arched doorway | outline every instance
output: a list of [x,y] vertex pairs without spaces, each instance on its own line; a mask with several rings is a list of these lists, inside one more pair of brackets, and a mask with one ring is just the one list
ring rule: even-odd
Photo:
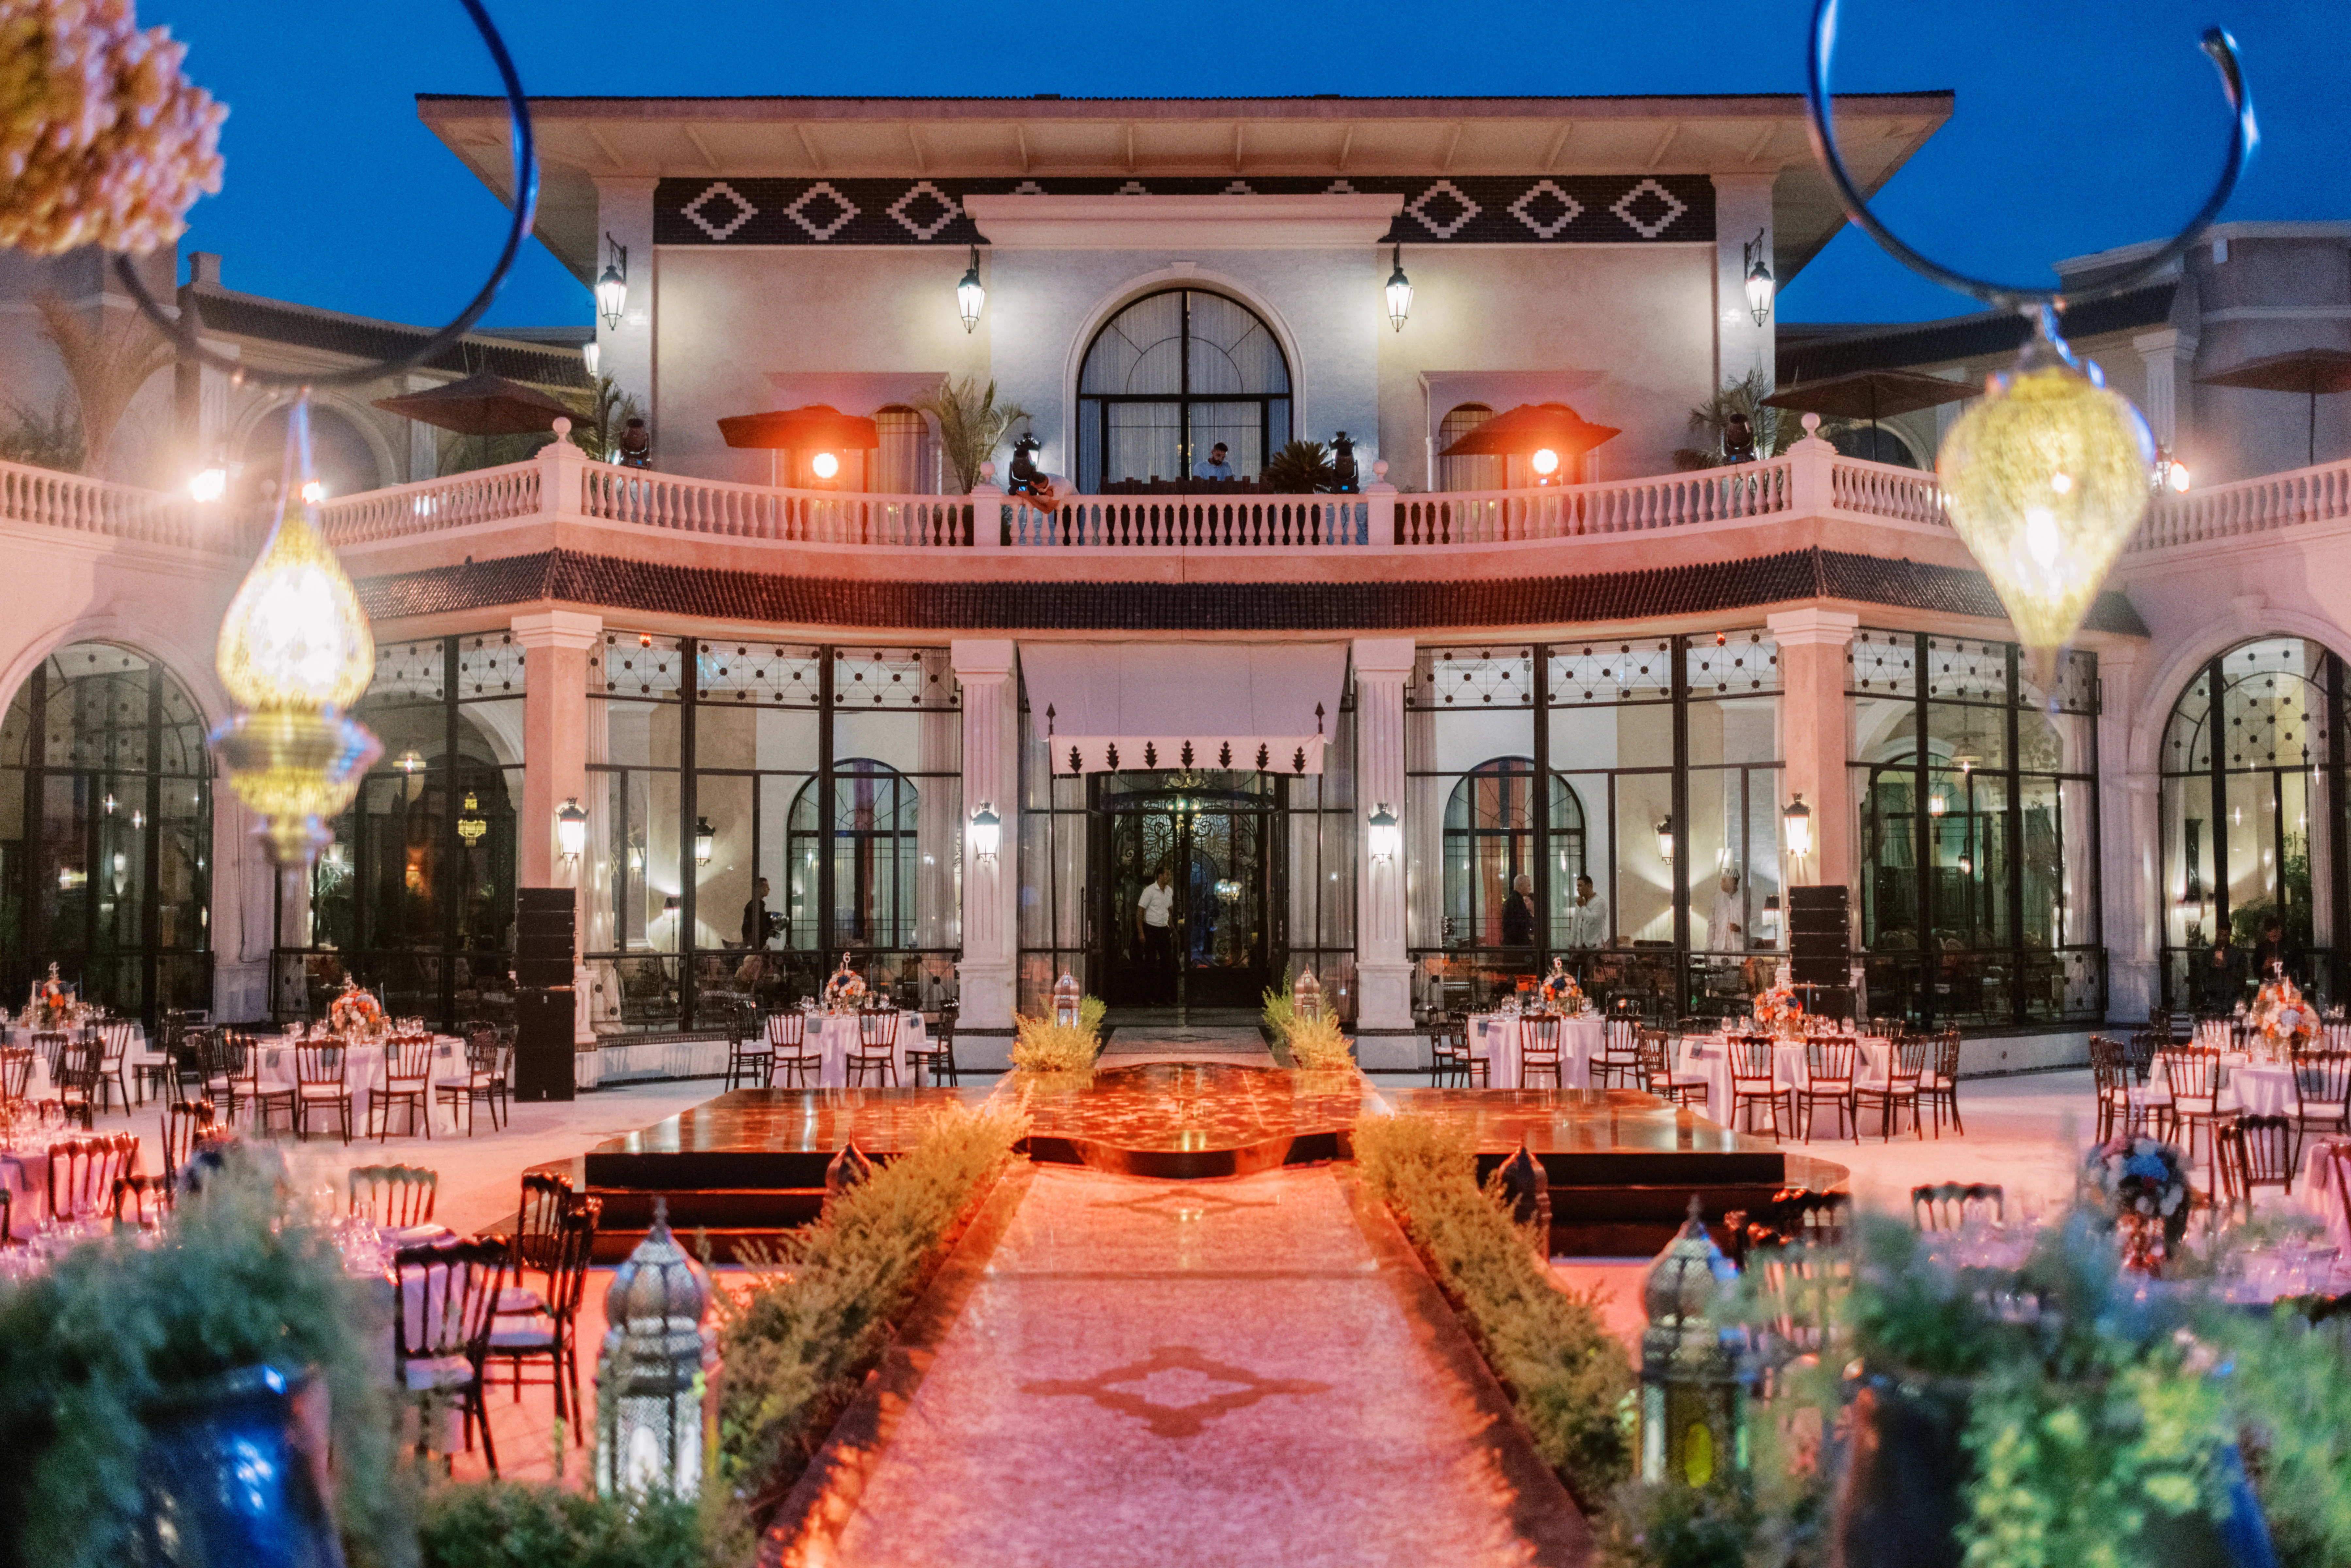
[[2345,918],[2344,661],[2317,643],[2295,637],[2273,637],[2240,644],[2208,661],[2182,689],[2167,721],[2159,755],[2165,1001],[2172,1007],[2229,1011],[2260,977],[2265,926],[2280,923],[2284,959],[2294,978],[2333,1000],[2344,993],[2338,954]]
[[811,779],[796,793],[788,820],[787,859],[791,947],[815,947],[820,855],[831,853],[834,890],[833,938],[842,947],[872,951],[914,946],[919,861],[920,796],[915,784],[888,764],[860,757],[835,763],[828,822],[819,822],[820,784]]
[[63,646],[34,670],[0,720],[0,1005],[14,1006],[52,963],[84,999],[153,1023],[164,1009],[209,1008],[213,980],[208,923],[213,787],[204,717],[179,681],[160,664],[128,647],[89,642]]
[[1081,490],[1098,494],[1105,482],[1188,477],[1217,442],[1225,443],[1235,476],[1255,476],[1269,455],[1290,440],[1292,391],[1290,370],[1276,336],[1257,314],[1227,296],[1178,287],[1147,295],[1123,308],[1098,330],[1082,361],[1078,385],[1078,478]]

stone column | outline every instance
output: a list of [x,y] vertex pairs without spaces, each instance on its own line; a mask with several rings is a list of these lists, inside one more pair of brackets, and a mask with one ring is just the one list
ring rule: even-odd
[[657,373],[654,347],[657,304],[656,258],[653,239],[653,201],[656,181],[649,178],[596,178],[598,233],[590,282],[601,277],[611,256],[606,235],[627,250],[627,299],[620,324],[608,326],[599,309],[596,319],[601,373],[610,376],[622,393],[638,399],[655,440],[655,464],[659,464],[659,426],[655,405]]
[[[1362,1035],[1410,1030],[1413,1025],[1410,972],[1406,944],[1406,869],[1400,859],[1372,859],[1368,819],[1383,804],[1402,821],[1406,815],[1405,689],[1416,653],[1410,639],[1357,639],[1353,649],[1356,700],[1357,771],[1357,1027]],[[1409,1067],[1417,1054],[1409,1045],[1402,1054],[1359,1043],[1359,1058],[1368,1066],[1387,1064],[1392,1055]]]
[[1718,382],[1739,381],[1751,370],[1761,369],[1764,385],[1772,385],[1775,373],[1775,327],[1778,305],[1761,325],[1755,322],[1745,295],[1746,247],[1755,244],[1760,230],[1765,263],[1772,268],[1775,284],[1782,282],[1770,255],[1772,245],[1772,191],[1777,173],[1767,172],[1711,177],[1716,190],[1717,277],[1716,287]]
[[[439,447],[439,431],[422,421],[412,420],[408,422],[409,444],[407,457],[407,476],[411,483],[438,478]],[[411,393],[424,392],[446,383],[439,378],[412,374],[405,378],[405,390]]]
[[2146,390],[2142,407],[2153,435],[2159,444],[2177,453],[2182,394],[2189,382],[2186,373],[2192,366],[2199,339],[2176,328],[2166,328],[2133,335],[2132,345],[2141,355],[2146,373]]
[[[2096,728],[2100,768],[2099,800],[2100,936],[2108,955],[2108,1019],[2143,1019],[2158,996],[2162,869],[2158,775],[2135,770],[2129,745],[2132,713],[2138,702],[2138,648],[2124,643],[2097,652],[2101,708]],[[2065,757],[2067,768],[2086,767],[2087,758]]]
[[580,886],[580,865],[563,859],[557,841],[556,812],[569,800],[587,807],[588,653],[600,639],[603,624],[599,616],[564,611],[539,611],[514,615],[511,630],[525,651],[524,788],[518,831],[518,882],[528,887]]
[[[921,711],[916,770],[920,777],[917,802],[917,876],[914,943],[926,950],[956,947],[960,924],[956,903],[959,872],[956,850],[966,813],[957,796],[947,789],[948,763],[956,755],[962,715],[943,706],[926,706]],[[950,661],[945,649],[919,650],[925,704],[936,702],[946,683],[933,678],[947,674]],[[926,1006],[949,971],[940,957],[927,952],[922,959],[922,998]]]
[[[963,811],[966,821],[985,803],[1001,818],[1000,852],[990,860],[979,857],[967,832],[961,833],[964,900],[962,956],[958,967],[959,1029],[1009,1037],[1017,997],[1017,904],[1019,883],[1018,697],[1013,642],[992,640],[954,640],[949,654],[963,694]],[[978,1042],[965,1059],[978,1065],[1001,1064],[1009,1060],[1008,1037],[1000,1058]]]
[[[1807,607],[1772,614],[1767,623],[1778,645],[1782,684],[1781,734],[1785,795],[1800,797],[1810,807],[1813,852],[1802,861],[1787,860],[1786,885],[1853,885],[1855,822],[1847,764],[1846,651],[1859,621],[1853,613]],[[1790,802],[1784,799],[1774,803],[1775,813]]]

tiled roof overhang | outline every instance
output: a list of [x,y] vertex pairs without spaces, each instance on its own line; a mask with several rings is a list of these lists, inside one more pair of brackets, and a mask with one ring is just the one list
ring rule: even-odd
[[[367,579],[358,585],[371,618],[382,621],[557,601],[624,612],[788,625],[922,628],[939,631],[1371,632],[1601,622],[1702,614],[1823,599],[1986,619],[2005,619],[1987,580],[1968,570],[1813,548],[1742,560],[1578,576],[1454,581],[1256,583],[870,581],[661,565],[559,549]],[[2145,637],[2147,627],[2120,592],[2102,593],[2086,623],[2091,631]]]
[[[2018,351],[2033,330],[2026,317],[2012,311],[2001,311],[1871,334],[1792,344],[1780,350],[1775,370],[1780,386],[1790,388],[1866,370],[1935,364]],[[2079,341],[2113,332],[2144,329],[2168,322],[2179,284],[2166,281],[2067,308],[2062,322],[2068,340]]]
[[[366,320],[231,293],[203,289],[192,291],[204,328],[212,331],[379,361],[408,352],[431,331],[403,324]],[[470,335],[427,359],[423,367],[464,375],[486,372],[533,384],[586,388],[590,383],[578,350],[536,347]]]

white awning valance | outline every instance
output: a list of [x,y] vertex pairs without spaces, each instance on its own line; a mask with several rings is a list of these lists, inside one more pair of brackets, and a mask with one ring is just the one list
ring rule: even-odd
[[1034,730],[1047,740],[1053,772],[1060,775],[1144,768],[1233,769],[1320,774],[1343,694],[1348,652],[1344,643],[1219,644],[1216,643],[1044,643],[1021,644],[1020,660]]

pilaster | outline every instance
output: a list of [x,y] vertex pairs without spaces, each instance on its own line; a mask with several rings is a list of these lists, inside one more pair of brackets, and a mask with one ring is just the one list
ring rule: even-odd
[[[2108,1019],[2143,1019],[2159,994],[2161,885],[2158,777],[2132,770],[2129,745],[2130,715],[2138,699],[2138,647],[2125,643],[2098,651],[2100,711],[2097,734],[2100,788],[2100,938],[2108,955]],[[2067,766],[2086,766],[2087,759],[2067,758]]]
[[526,887],[579,887],[582,882],[580,863],[560,855],[555,814],[568,800],[588,806],[588,653],[600,639],[603,626],[600,616],[564,611],[540,611],[514,615],[510,626],[525,653],[524,787],[517,832],[519,883]]
[[[1778,646],[1782,686],[1781,734],[1785,791],[1790,798],[1800,796],[1809,808],[1813,852],[1800,860],[1782,850],[1785,883],[1789,885],[1851,885],[1854,880],[1854,815],[1847,765],[1846,653],[1859,620],[1853,614],[1816,607],[1771,613],[1766,621]],[[1790,802],[1775,802],[1775,812]]]
[[[1017,998],[1017,904],[1020,837],[1018,778],[1019,715],[1014,643],[1009,640],[954,640],[949,654],[961,691],[963,720],[963,808],[967,821],[985,804],[1000,817],[999,851],[992,857],[981,857],[959,822],[964,905],[962,956],[958,965],[959,1029],[981,1032],[1009,1033]],[[987,1049],[975,1043],[974,1064],[984,1065]]]
[[1364,1030],[1407,1030],[1413,1026],[1410,973],[1406,945],[1405,869],[1398,857],[1373,858],[1367,819],[1384,804],[1401,820],[1406,815],[1405,689],[1415,664],[1416,647],[1410,639],[1357,639],[1353,648],[1357,747],[1357,1027]]
[[1778,267],[1770,260],[1773,244],[1772,193],[1777,172],[1712,176],[1716,193],[1717,266],[1716,300],[1718,382],[1740,381],[1750,370],[1760,370],[1764,386],[1774,384],[1777,299],[1762,324],[1755,321],[1745,295],[1747,248],[1755,245],[1760,231],[1762,254],[1778,284]]
[[2199,339],[2176,328],[2165,328],[2133,335],[2132,344],[2141,356],[2147,372],[2142,409],[2158,444],[2176,451],[2187,370],[2192,366]]

